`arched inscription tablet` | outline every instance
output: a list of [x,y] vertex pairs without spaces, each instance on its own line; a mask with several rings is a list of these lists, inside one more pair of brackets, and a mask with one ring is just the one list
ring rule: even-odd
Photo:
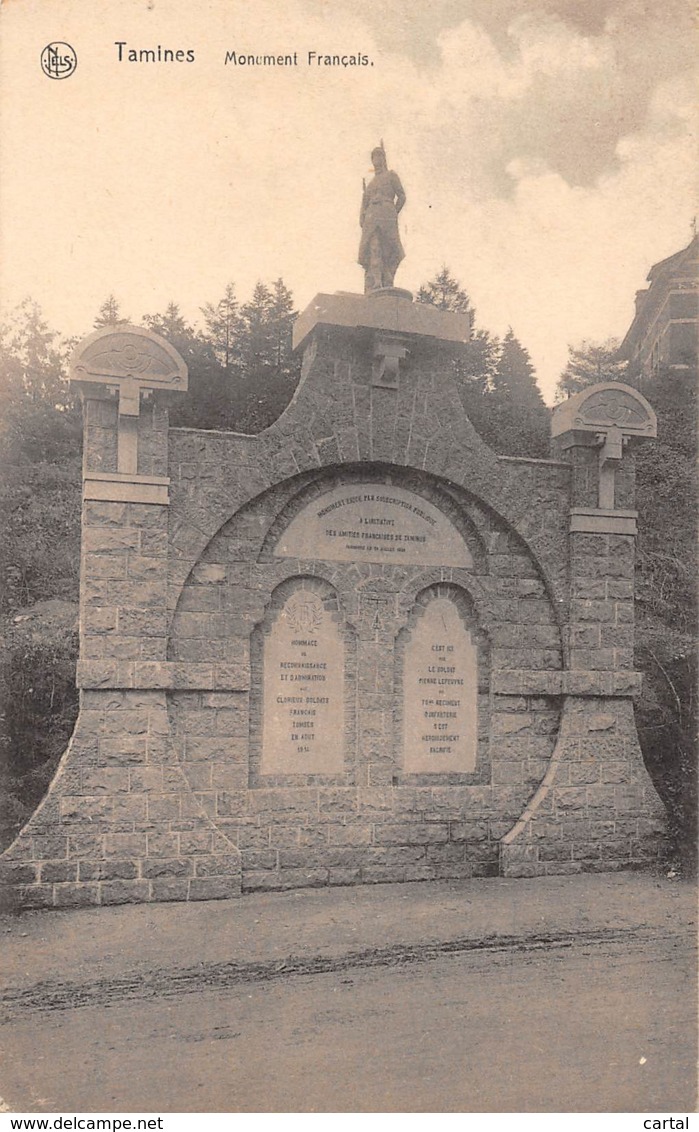
[[436,598],[428,603],[419,615],[405,647],[403,677],[404,717],[404,773],[470,773],[475,769],[477,746],[477,651],[454,603],[447,598]]
[[472,568],[473,561],[467,546],[452,521],[431,503],[414,493],[391,485],[360,483],[335,488],[315,499],[294,517],[279,539],[273,551],[274,556],[330,561],[456,566]]
[[260,773],[275,775],[304,774],[337,774],[343,771],[344,667],[344,645],[336,624],[319,595],[307,590],[299,590],[288,598],[278,613],[264,642],[263,727]]

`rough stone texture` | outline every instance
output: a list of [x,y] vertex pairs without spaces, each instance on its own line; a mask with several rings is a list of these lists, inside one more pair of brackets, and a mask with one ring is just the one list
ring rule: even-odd
[[[662,810],[642,764],[631,707],[640,680],[633,670],[633,535],[568,533],[571,507],[597,507],[598,453],[588,446],[557,442],[562,461],[499,459],[481,441],[463,412],[450,372],[456,345],[414,337],[393,389],[374,385],[372,339],[358,330],[318,325],[306,339],[302,384],[281,420],[258,437],[170,429],[157,393],[138,418],[138,473],[170,477],[170,503],[84,502],[81,601],[81,710],[76,730],[47,797],[2,860],[11,900],[29,907],[226,898],[245,890],[489,875],[523,875],[637,867],[663,850]],[[332,773],[266,774],[261,757],[265,640],[288,595],[319,594],[337,623],[345,706],[333,735]],[[327,561],[281,557],[274,550],[290,522],[334,486],[357,483],[396,488],[438,508],[462,538],[474,566]],[[437,598],[454,604],[478,656],[476,766],[470,773],[407,773],[403,767],[402,660],[419,612]],[[87,399],[85,472],[115,470],[118,414],[115,400]],[[621,506],[633,507],[633,456],[627,453],[616,473]]]

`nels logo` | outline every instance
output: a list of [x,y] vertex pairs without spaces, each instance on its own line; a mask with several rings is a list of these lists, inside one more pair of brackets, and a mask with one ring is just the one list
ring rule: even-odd
[[77,56],[75,50],[67,43],[58,41],[48,44],[43,50],[40,57],[42,70],[47,77],[58,80],[68,78],[75,72],[77,65]]

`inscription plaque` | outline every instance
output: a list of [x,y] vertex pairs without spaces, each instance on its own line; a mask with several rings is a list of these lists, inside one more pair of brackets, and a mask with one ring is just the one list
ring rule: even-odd
[[404,653],[403,687],[404,703],[403,720],[404,769],[406,773],[470,773],[475,769],[477,748],[477,651],[454,603],[447,598],[436,598],[425,607],[413,628]]
[[303,590],[291,595],[283,606],[264,641],[263,656],[263,722],[260,773],[277,775],[300,774],[337,774],[343,771],[344,695],[344,645],[337,626],[318,594]]
[[290,523],[273,550],[274,556],[349,562],[353,561],[396,564],[422,564],[473,568],[472,556],[461,535],[449,518],[430,502],[415,493],[390,485],[361,483],[333,488],[307,505]]

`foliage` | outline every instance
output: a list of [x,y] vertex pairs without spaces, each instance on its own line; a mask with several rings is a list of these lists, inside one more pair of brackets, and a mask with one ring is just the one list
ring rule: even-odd
[[217,360],[214,344],[184,318],[177,303],[171,301],[162,312],[144,316],[143,321],[144,325],[167,340],[180,354],[188,368],[189,374],[188,392],[184,398],[179,398],[170,411],[170,421],[173,426],[212,429],[225,429],[231,427],[231,385],[229,377]]
[[114,295],[110,293],[100,308],[93,324],[96,329],[112,326],[117,326],[129,323],[128,318],[122,316],[120,310],[120,305]]
[[75,684],[75,663],[77,652],[77,605],[55,600],[41,603],[11,619],[0,647],[0,701],[2,708],[0,719],[0,846],[9,844],[44,795],[73,730],[78,708],[78,696]]
[[[477,330],[454,365],[454,373],[465,412],[483,440],[499,454],[546,458],[549,453],[549,414],[536,383],[535,372],[529,354],[510,329],[502,343],[483,329]],[[417,300],[454,313],[474,312],[468,294],[445,266],[432,280],[422,285],[417,294]]]
[[615,381],[626,381],[627,362],[619,359],[619,342],[615,339],[610,339],[602,343],[584,341],[576,347],[569,346],[569,356],[567,364],[559,379],[556,395],[556,401],[560,401],[580,391],[592,384]]
[[236,297],[234,284],[229,283],[226,288],[224,294],[217,304],[208,303],[201,309],[204,316],[206,337],[211,344],[217,362],[227,374],[232,374],[238,355],[238,342],[241,331],[241,317],[239,304]]
[[676,849],[688,870],[695,862],[697,823],[697,660],[695,644],[697,635],[696,566],[697,524],[696,498],[699,485],[696,465],[697,431],[697,386],[695,370],[664,369],[644,381],[644,389],[658,416],[658,442],[642,446],[636,457],[639,532],[636,563],[637,625],[637,663],[645,675],[644,691],[636,710],[644,758],[668,810],[670,829]]
[[489,426],[489,441],[495,450],[503,454],[544,458],[549,456],[550,416],[536,383],[535,371],[528,352],[517,339],[510,328],[502,343],[490,387]]
[[698,674],[695,638],[661,623],[656,623],[646,616],[638,619],[636,661],[644,676],[643,693],[635,707],[636,721],[644,760],[667,811],[671,845],[685,872],[692,873],[696,866],[697,822],[697,773],[696,740],[698,719],[696,694]]
[[291,293],[280,278],[270,287],[258,282],[250,301],[240,306],[233,284],[229,284],[220,300],[203,306],[204,330],[197,330],[185,321],[177,305],[171,302],[163,313],[146,316],[143,323],[166,338],[180,353],[189,368],[189,392],[171,412],[171,422],[174,426],[229,430],[254,434],[272,425],[290,401],[300,376],[300,360],[291,354],[292,327],[296,314]]
[[49,329],[36,303],[26,299],[3,328],[0,337],[0,384],[2,404],[0,431],[0,519],[3,529],[0,556],[2,578],[0,611],[0,839],[8,839],[29,815],[46,789],[78,713],[74,679],[77,639],[73,631],[77,606],[64,599],[59,603],[69,610],[69,621],[38,617],[42,630],[37,634],[34,610],[54,605],[49,599],[77,598],[78,584],[81,496],[81,413],[66,381],[66,363],[70,346]]
[[434,279],[422,285],[419,289],[416,297],[418,302],[435,306],[439,309],[456,313],[463,313],[470,312],[473,320],[475,314],[468,295],[457,280],[452,277],[448,268],[444,265]]
[[67,347],[57,342],[57,335],[48,328],[37,305],[27,299],[0,333],[0,381],[2,416],[0,427],[0,461],[3,471],[0,487],[0,514],[4,535],[0,548],[0,568],[3,580],[0,614],[44,598],[77,592],[76,575],[79,555],[81,417],[79,405],[70,392],[66,379]]
[[293,355],[291,349],[293,323],[296,317],[292,294],[279,278],[270,288],[261,283],[257,284],[251,301],[241,308],[241,330],[239,342],[240,404],[237,426],[241,431],[259,432],[274,422],[290,401],[300,377],[301,358]]

